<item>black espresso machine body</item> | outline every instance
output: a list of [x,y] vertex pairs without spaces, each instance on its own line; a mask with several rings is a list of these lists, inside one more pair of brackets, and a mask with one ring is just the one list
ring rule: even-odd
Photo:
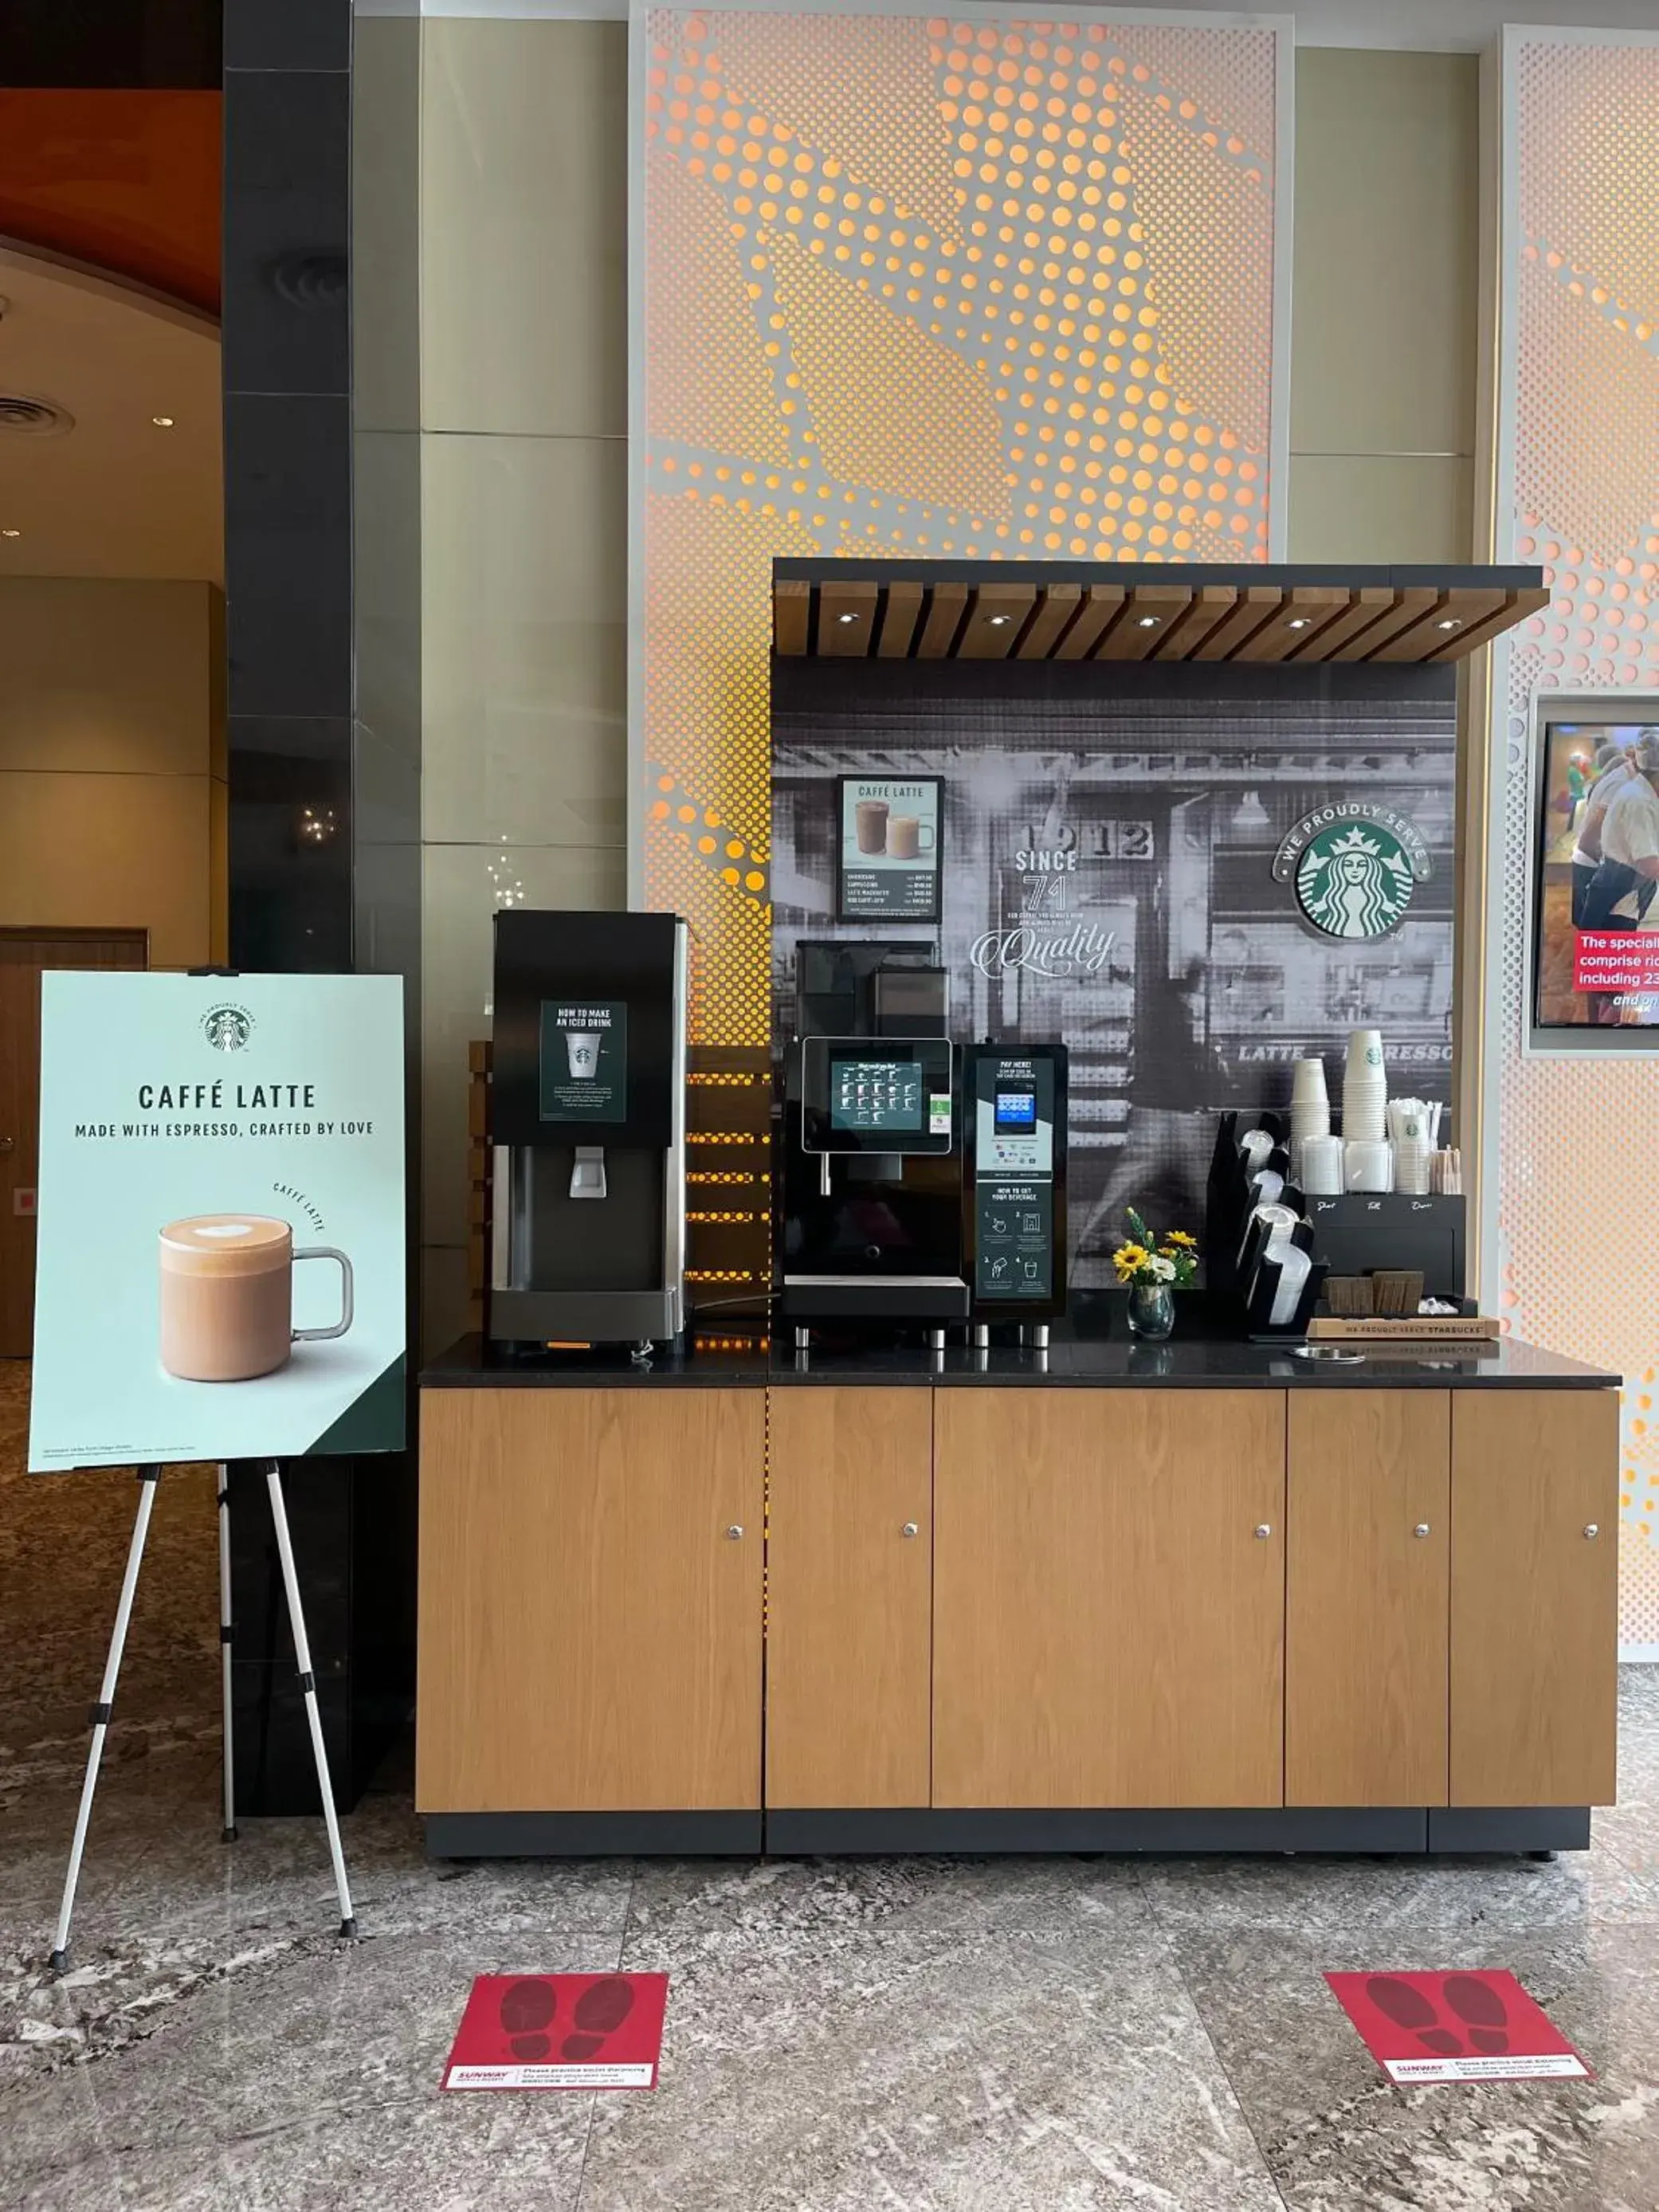
[[947,1037],[842,1035],[799,1036],[787,1048],[784,1069],[782,1190],[778,1227],[779,1289],[782,1319],[800,1328],[816,1322],[913,1322],[935,1327],[969,1316],[971,1293],[963,1269],[963,1228],[957,1048]]
[[492,1343],[524,1346],[563,1342],[648,1344],[676,1338],[684,1327],[685,1119],[689,942],[687,923],[669,914],[507,911],[495,915],[491,1109],[492,1176],[486,1334]]

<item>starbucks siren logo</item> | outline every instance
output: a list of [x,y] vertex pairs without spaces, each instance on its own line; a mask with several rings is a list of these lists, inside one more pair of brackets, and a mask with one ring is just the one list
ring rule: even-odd
[[1407,910],[1417,883],[1431,873],[1426,843],[1414,822],[1389,807],[1366,802],[1344,802],[1319,809],[1302,819],[1281,844],[1273,866],[1275,880],[1293,883],[1297,902],[1307,921],[1322,934],[1342,940],[1381,938],[1399,925]]
[[210,1045],[216,1050],[228,1054],[240,1051],[247,1045],[254,1026],[252,1017],[242,1007],[227,1004],[212,1008],[202,1019],[202,1029]]

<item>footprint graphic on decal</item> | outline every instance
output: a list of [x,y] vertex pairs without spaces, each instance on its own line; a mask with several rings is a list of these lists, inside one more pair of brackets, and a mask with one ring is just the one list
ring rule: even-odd
[[578,1999],[573,2014],[575,2032],[567,2036],[562,2046],[562,2056],[574,2062],[592,2058],[601,2048],[606,2038],[622,2026],[634,2008],[634,1991],[628,1980],[615,1976],[592,1984]]
[[1462,2026],[1462,2030],[1443,2025],[1430,1999],[1419,1990],[1390,1976],[1372,1977],[1366,1984],[1367,1995],[1382,2014],[1401,2027],[1415,2033],[1425,2048],[1440,2056],[1457,2056],[1470,2049],[1486,2055],[1496,2055],[1508,2050],[1507,2016],[1501,1997],[1488,1985],[1468,1975],[1450,1975],[1443,1986],[1446,2003]]
[[519,2059],[534,2063],[546,2058],[551,2048],[551,2037],[545,2032],[551,2025],[556,2008],[556,1995],[550,1983],[542,1979],[527,1978],[513,1982],[502,1994],[499,2007],[500,2023],[508,2037],[510,2048]]

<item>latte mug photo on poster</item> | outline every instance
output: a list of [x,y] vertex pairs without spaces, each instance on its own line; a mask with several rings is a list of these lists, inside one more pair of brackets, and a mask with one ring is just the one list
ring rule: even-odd
[[[336,1340],[347,1334],[353,1318],[353,1270],[345,1253],[331,1246],[295,1247],[289,1223],[252,1214],[203,1217],[173,1221],[160,1235],[160,1358],[166,1372],[180,1379],[215,1382],[240,1382],[270,1374],[288,1362],[295,1345]],[[293,1325],[293,1273],[295,1264],[308,1259],[330,1259],[340,1267],[340,1320],[331,1325],[295,1329]]]
[[836,917],[845,922],[872,919],[937,921],[940,918],[942,777],[877,777],[844,775],[836,779],[838,816]]

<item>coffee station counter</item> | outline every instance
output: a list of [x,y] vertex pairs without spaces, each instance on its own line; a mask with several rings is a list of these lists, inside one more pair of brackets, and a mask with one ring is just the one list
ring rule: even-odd
[[1524,1345],[1370,1349],[1359,1363],[1307,1364],[1285,1350],[1182,1334],[1164,1345],[1056,1334],[1048,1350],[701,1351],[635,1367],[623,1353],[501,1359],[466,1338],[427,1368],[422,1383],[417,1798],[434,1855],[956,1850],[1543,1850],[1588,1844],[1590,1806],[1614,1797],[1619,1401],[1615,1378]]
[[1619,1377],[1511,1338],[1474,1346],[1455,1341],[1370,1346],[1349,1362],[1309,1361],[1286,1347],[1229,1338],[1179,1336],[1158,1344],[1121,1337],[1062,1337],[1042,1351],[995,1344],[989,1350],[864,1347],[796,1354],[785,1346],[766,1350],[735,1345],[675,1352],[659,1350],[648,1364],[635,1364],[623,1352],[560,1353],[540,1360],[495,1357],[478,1334],[465,1335],[428,1364],[419,1378],[422,1390],[808,1388],[979,1388],[1468,1389],[1616,1390]]

